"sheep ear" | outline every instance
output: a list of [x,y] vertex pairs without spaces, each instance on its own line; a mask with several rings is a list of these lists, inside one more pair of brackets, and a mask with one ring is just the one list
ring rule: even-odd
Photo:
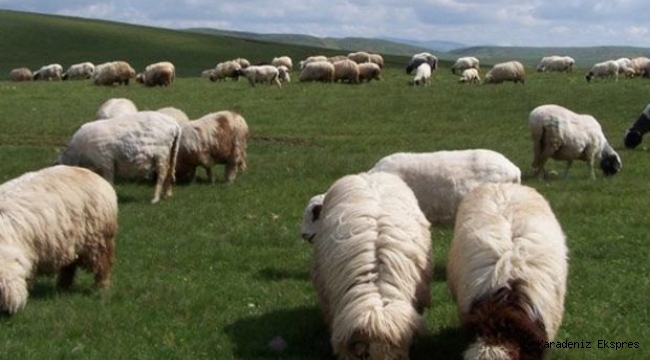
[[320,205],[316,205],[311,209],[312,215],[312,221],[315,221],[319,219],[321,213],[322,207],[322,205],[318,204]]

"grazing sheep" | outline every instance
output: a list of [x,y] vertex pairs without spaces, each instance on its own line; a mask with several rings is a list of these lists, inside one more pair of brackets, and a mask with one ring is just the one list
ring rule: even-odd
[[334,82],[335,70],[333,64],[327,61],[316,61],[314,62],[310,62],[305,65],[300,74],[299,81],[302,82],[318,81],[325,82]]
[[545,176],[544,164],[550,158],[567,162],[563,177],[566,179],[569,170],[574,160],[586,161],[591,177],[595,179],[594,166],[595,162],[599,161],[602,170],[607,177],[613,175],[621,170],[622,165],[620,157],[608,142],[597,120],[592,116],[575,113],[561,106],[550,104],[536,107],[529,115],[529,127],[533,144],[533,157],[532,167],[536,169],[538,176]]
[[314,56],[310,56],[303,60],[299,63],[300,70],[304,70],[305,66],[309,65],[308,64],[313,62],[328,61],[328,58],[324,56],[320,55],[316,55]]
[[641,114],[631,127],[627,129],[625,134],[624,141],[626,148],[633,149],[637,147],[642,141],[643,136],[650,130],[650,103],[644,109]]
[[334,81],[337,81],[353,83],[359,83],[359,68],[358,64],[354,61],[349,59],[345,59],[333,63],[334,69]]
[[456,62],[452,65],[451,70],[453,74],[462,74],[464,70],[469,69],[475,69],[478,71],[480,67],[480,61],[475,57],[461,57],[456,60]]
[[371,53],[369,59],[371,63],[375,63],[376,64],[382,69],[384,68],[384,61],[383,57],[379,54],[377,54]]
[[291,81],[290,71],[286,66],[282,65],[281,65],[277,67],[278,71],[278,79],[283,83],[290,83]]
[[49,275],[58,273],[57,288],[67,289],[73,284],[77,267],[83,268],[94,274],[94,285],[99,288],[110,287],[118,220],[118,207],[116,194],[112,186],[99,176],[85,169],[66,166],[54,166],[37,171],[27,173],[0,185],[0,220],[3,224],[0,228],[0,312],[12,315],[25,306],[30,286],[38,275]]
[[616,60],[615,60],[619,67],[618,73],[619,75],[623,75],[627,77],[633,77],[638,75],[635,69],[631,60],[631,59],[623,57]]
[[181,127],[186,124],[189,123],[190,120],[186,113],[179,109],[175,107],[170,106],[168,107],[161,108],[157,110],[156,111],[164,114],[169,116],[175,120]]
[[490,183],[521,183],[521,170],[503,155],[495,151],[483,149],[470,149],[468,150],[440,151],[427,153],[396,153],[380,159],[368,172],[388,172],[397,175],[408,184],[414,193],[424,214],[431,223],[446,225],[453,225],[458,206],[465,195],[481,184]]
[[255,86],[255,83],[268,83],[271,85],[275,84],[279,87],[283,87],[279,79],[279,69],[272,65],[254,65],[238,70],[238,75],[243,76],[247,78],[251,86]]
[[181,128],[174,119],[164,114],[153,111],[145,111],[134,114],[122,115],[108,119],[97,120],[84,124],[75,132],[67,146],[60,156],[58,162],[60,164],[84,167],[94,171],[112,183],[115,178],[143,180],[152,178],[156,174],[156,183],[152,203],[158,203],[162,192],[166,196],[171,196],[179,142],[181,133]]
[[164,61],[148,65],[145,69],[145,71],[140,73],[136,76],[136,81],[143,84],[148,87],[161,86],[170,86],[175,79],[175,66],[170,62]]
[[330,341],[334,354],[340,359],[367,359],[372,360],[407,359],[411,343],[424,326],[422,314],[430,305],[429,284],[432,274],[432,252],[430,226],[419,209],[412,191],[395,175],[384,173],[348,175],[335,182],[328,191],[323,204],[318,231],[313,242],[312,282],[317,292],[324,317],[330,331]]
[[575,64],[575,60],[568,56],[563,56],[553,55],[551,56],[543,57],[537,66],[536,70],[539,72],[572,72],[573,66]]
[[637,57],[632,59],[631,60],[631,67],[634,71],[635,75],[644,75],[644,72],[647,76],[647,70],[649,66],[650,68],[650,58],[644,57]]
[[293,69],[293,64],[292,59],[288,56],[281,56],[279,57],[274,57],[271,62],[271,66],[272,65],[279,68],[280,66],[284,66],[289,70],[287,71],[292,71]]
[[327,62],[328,61],[332,63],[339,61],[348,59],[348,57],[344,55],[338,55],[334,56],[327,58]]
[[371,56],[368,52],[362,51],[358,51],[360,52],[353,52],[348,54],[347,57],[358,64],[369,62],[371,62]]
[[432,72],[431,66],[427,63],[423,61],[418,67],[414,78],[412,82],[414,86],[422,85],[426,86],[430,85],[431,74]]
[[474,68],[464,69],[463,71],[460,78],[459,77],[459,82],[464,83],[480,83],[481,81],[480,75],[478,70]]
[[135,77],[135,71],[130,64],[124,61],[114,61],[97,65],[95,68],[92,79],[95,85],[113,86],[116,82],[121,85],[128,85],[130,79]]
[[33,80],[45,80],[49,81],[53,80],[58,81],[62,80],[63,71],[63,67],[59,64],[51,64],[41,67],[40,69],[33,73]]
[[619,65],[616,61],[612,60],[608,60],[603,62],[597,63],[592,67],[585,77],[586,81],[589,82],[595,78],[600,78],[611,77],[618,81]]
[[505,81],[511,81],[515,83],[520,82],[523,84],[525,83],[525,73],[524,66],[518,61],[511,61],[495,64],[492,69],[486,74],[485,78],[484,83],[489,84],[499,84]]
[[25,67],[20,67],[22,68],[16,68],[11,70],[9,74],[9,76],[10,80],[15,82],[30,81],[33,79],[33,74],[30,69]]
[[429,64],[431,68],[432,72],[436,71],[438,67],[438,62],[439,62],[437,57],[427,52],[417,54],[413,55],[406,67],[406,73],[411,75],[411,72],[419,67],[419,65],[425,62]]
[[194,181],[197,166],[205,168],[209,183],[215,183],[212,168],[215,164],[225,164],[225,182],[232,183],[236,178],[237,172],[246,170],[247,142],[249,134],[248,126],[243,116],[231,111],[222,111],[208,114],[183,126],[182,133],[176,166],[176,177],[179,183],[186,183]]
[[461,325],[471,343],[463,355],[463,360],[497,360],[542,359],[545,351],[543,344],[554,339],[563,319],[568,270],[568,252],[564,233],[547,201],[531,187],[513,184],[487,184],[476,189],[465,197],[460,205],[447,265],[447,281],[453,299],[457,305]]
[[201,78],[206,78],[210,79],[214,74],[215,73],[215,69],[213,68],[211,69],[207,69],[202,71],[201,76]]
[[246,68],[251,65],[250,61],[244,58],[237,58],[233,60],[231,61],[233,61],[240,65],[241,68]]
[[242,66],[237,62],[232,60],[219,63],[215,68],[214,73],[210,76],[210,80],[214,82],[223,80],[226,78],[231,78],[234,80],[238,80],[239,76]]
[[102,103],[98,109],[95,115],[94,120],[107,119],[119,116],[124,115],[134,114],[138,112],[136,105],[130,100],[125,98],[111,98]]
[[364,63],[358,65],[359,71],[359,81],[362,82],[366,81],[369,82],[373,80],[381,81],[382,79],[381,75],[382,71],[378,64],[372,63]]
[[63,75],[62,78],[64,80],[80,80],[93,78],[92,77],[95,70],[95,65],[91,62],[81,62],[83,63],[74,64],[69,67]]

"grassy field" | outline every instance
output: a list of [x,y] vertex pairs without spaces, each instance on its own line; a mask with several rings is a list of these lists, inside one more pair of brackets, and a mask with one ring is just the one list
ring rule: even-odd
[[[573,74],[537,74],[530,69],[526,85],[460,86],[447,67],[441,69],[430,87],[411,88],[397,57],[382,81],[359,85],[290,83],[280,89],[266,86],[251,87],[245,82],[213,83],[193,76],[208,56],[207,43],[200,42],[196,58],[185,48],[179,48],[176,65],[185,75],[168,88],[145,88],[135,84],[119,87],[95,87],[89,81],[16,83],[0,81],[0,182],[52,164],[78,126],[91,119],[100,103],[111,97],[129,97],[143,110],[173,105],[185,111],[192,118],[223,109],[239,110],[251,128],[247,170],[232,184],[176,186],[173,197],[150,206],[153,187],[148,184],[117,183],[116,188],[120,202],[120,223],[112,288],[101,292],[91,291],[92,277],[82,271],[71,291],[57,292],[51,278],[40,278],[31,292],[27,306],[13,317],[0,318],[0,359],[332,359],[327,334],[309,278],[311,248],[298,237],[302,211],[307,200],[343,175],[368,170],[379,158],[397,151],[429,151],[486,147],[503,153],[527,174],[532,157],[526,122],[528,113],[537,105],[553,102],[596,117],[623,161],[623,172],[611,178],[589,181],[585,163],[575,162],[566,181],[543,181],[526,177],[523,183],[534,187],[549,200],[567,235],[570,252],[570,274],[564,321],[556,340],[592,342],[591,349],[553,349],[548,359],[650,359],[650,318],[646,301],[650,293],[647,234],[650,161],[646,144],[633,151],[622,148],[622,135],[648,102],[650,83],[647,79],[625,79],[587,84],[582,77],[586,69],[579,69]],[[426,330],[413,349],[412,359],[457,359],[463,348],[455,307],[448,294],[444,270],[452,231],[448,228],[433,228],[436,275],[431,285],[432,307],[426,313]],[[291,51],[300,56],[310,50],[279,45],[257,48],[249,43],[236,42],[219,53],[229,57],[257,52],[264,58]],[[639,342],[639,349],[598,349],[598,340]],[[18,49],[7,57],[24,58],[31,53],[56,52],[50,42],[44,49]],[[289,345],[281,354],[271,351],[266,344],[278,335]],[[140,65],[157,59],[144,51],[132,57]],[[93,57],[108,58],[111,51],[97,46]],[[131,29],[118,38],[127,39],[139,33]],[[85,52],[68,56],[69,60],[88,57]],[[550,169],[561,170],[564,164],[549,162]],[[43,63],[40,55],[28,57],[37,64]],[[6,59],[0,62],[0,69],[10,66]]]

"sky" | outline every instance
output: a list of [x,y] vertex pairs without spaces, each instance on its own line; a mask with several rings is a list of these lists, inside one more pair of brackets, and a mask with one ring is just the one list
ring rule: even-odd
[[619,45],[650,47],[650,24],[647,15],[650,5],[647,0],[611,0],[607,1],[563,0],[384,0],[360,1],[330,0],[275,0],[269,1],[247,0],[54,0],[0,0],[0,9],[24,11],[99,19],[173,29],[182,29],[199,27],[262,33],[293,33],[325,37],[347,37],[398,38],[425,41],[435,40],[456,42],[466,45],[535,46],[549,46],[553,47]]

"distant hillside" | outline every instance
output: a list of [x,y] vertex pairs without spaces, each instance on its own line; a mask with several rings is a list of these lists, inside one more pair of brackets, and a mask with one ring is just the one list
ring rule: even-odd
[[406,44],[412,45],[416,47],[424,48],[434,52],[447,52],[458,49],[467,47],[467,45],[455,42],[438,40],[420,41],[406,39],[386,37],[384,39],[389,41]]
[[348,37],[341,38],[327,37],[322,38],[308,35],[292,34],[265,34],[214,29],[202,28],[192,28],[185,31],[207,34],[211,34],[278,43],[297,45],[338,50],[343,53],[362,50],[384,54],[411,56],[412,54],[432,50],[425,47],[381,39],[370,38]]

